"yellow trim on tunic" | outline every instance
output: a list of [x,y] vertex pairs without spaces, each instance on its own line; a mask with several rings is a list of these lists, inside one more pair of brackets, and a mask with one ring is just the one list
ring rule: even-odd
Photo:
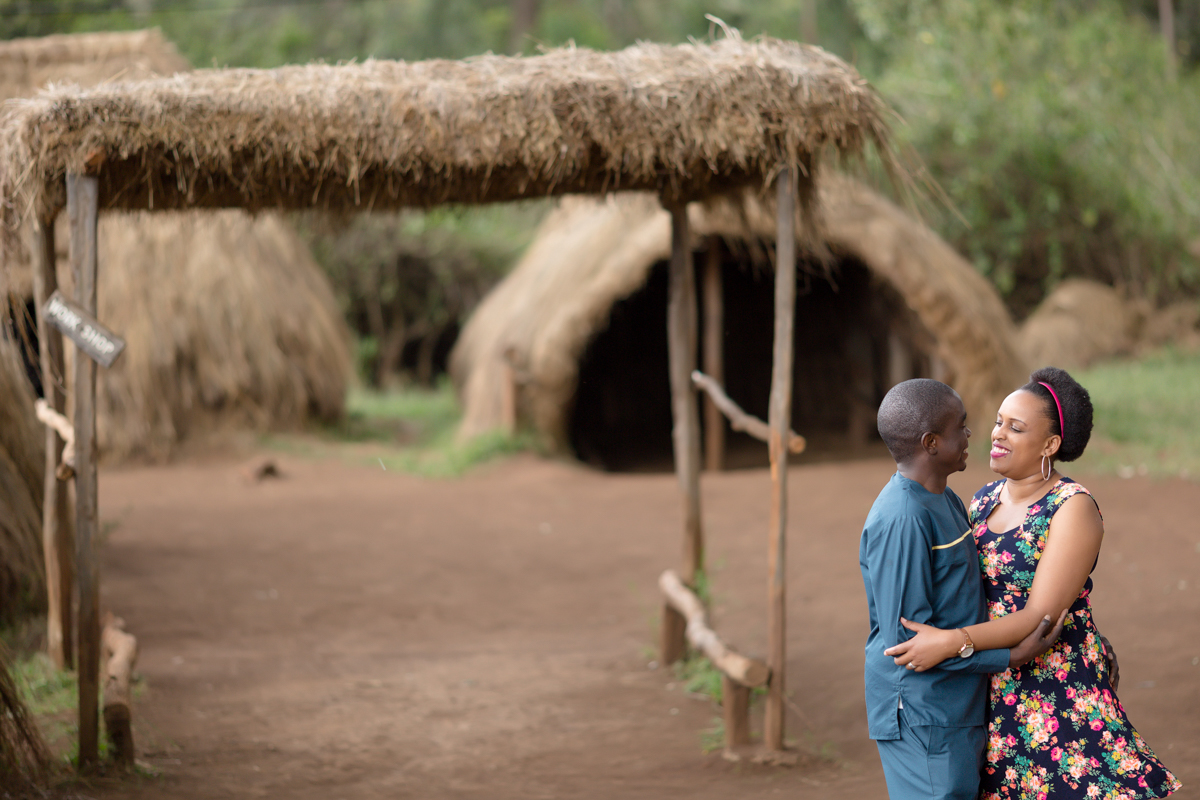
[[961,542],[973,532],[969,529],[961,535],[959,538],[952,542],[947,544],[932,546],[932,550],[945,549],[955,546]]

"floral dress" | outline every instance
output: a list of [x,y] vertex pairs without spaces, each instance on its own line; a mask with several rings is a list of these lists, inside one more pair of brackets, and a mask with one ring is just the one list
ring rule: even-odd
[[[1110,690],[1108,669],[1088,598],[1093,584],[1089,577],[1068,615],[1061,638],[1050,651],[1023,666],[992,675],[986,761],[980,788],[983,800],[1052,800],[1056,798],[1096,798],[1100,800],[1137,800],[1167,796],[1182,785],[1157,759],[1153,752],[1129,722],[1117,697]],[[1000,534],[989,531],[987,518],[998,501],[1003,480],[986,485],[974,497],[968,512],[979,555],[990,615],[993,620],[1024,608],[1046,542],[1051,518],[1067,499],[1087,489],[1062,477],[1044,497],[1029,508],[1021,527]]]

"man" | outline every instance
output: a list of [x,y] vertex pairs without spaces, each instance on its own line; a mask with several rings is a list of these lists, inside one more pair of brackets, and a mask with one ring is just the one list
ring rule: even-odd
[[963,403],[955,391],[937,380],[919,379],[901,382],[886,395],[878,413],[878,429],[898,468],[873,505],[865,523],[860,544],[860,565],[868,601],[870,631],[865,650],[865,687],[870,738],[877,741],[891,800],[976,800],[985,745],[988,675],[1024,663],[1049,649],[1061,632],[1061,623],[1051,631],[1049,618],[1014,650],[975,651],[966,631],[960,654],[923,673],[904,669],[883,651],[913,635],[901,625],[902,618],[946,629],[961,628],[988,620],[977,553],[963,503],[947,485],[948,476],[965,469],[970,435]]

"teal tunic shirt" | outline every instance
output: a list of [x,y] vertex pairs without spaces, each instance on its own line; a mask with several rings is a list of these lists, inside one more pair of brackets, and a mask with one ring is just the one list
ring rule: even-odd
[[898,715],[901,707],[909,724],[968,727],[985,725],[988,673],[1004,671],[1008,665],[1008,649],[981,651],[968,658],[952,657],[931,670],[919,673],[897,665],[883,651],[915,635],[901,625],[900,617],[950,630],[987,621],[988,617],[977,553],[963,503],[950,488],[937,495],[897,472],[879,494],[864,524],[860,545],[860,565],[868,601],[870,630],[865,649],[865,690],[870,738],[880,741],[900,738]]

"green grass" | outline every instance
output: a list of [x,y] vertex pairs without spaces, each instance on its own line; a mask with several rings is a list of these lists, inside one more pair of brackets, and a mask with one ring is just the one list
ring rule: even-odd
[[1077,462],[1083,470],[1126,476],[1141,475],[1200,478],[1200,426],[1195,418],[1200,405],[1200,353],[1167,349],[1136,360],[1108,362],[1077,373],[1076,377],[1090,392],[1095,410],[1093,437],[1084,456]]
[[536,440],[529,434],[509,435],[497,430],[464,442],[456,442],[456,432],[462,413],[449,381],[444,381],[435,388],[407,388],[383,392],[355,387],[349,392],[345,415],[338,423],[315,430],[315,436],[273,435],[265,442],[272,448],[310,457],[339,456],[358,463],[378,465],[382,469],[437,478],[458,477],[477,465],[505,455],[537,448]]

